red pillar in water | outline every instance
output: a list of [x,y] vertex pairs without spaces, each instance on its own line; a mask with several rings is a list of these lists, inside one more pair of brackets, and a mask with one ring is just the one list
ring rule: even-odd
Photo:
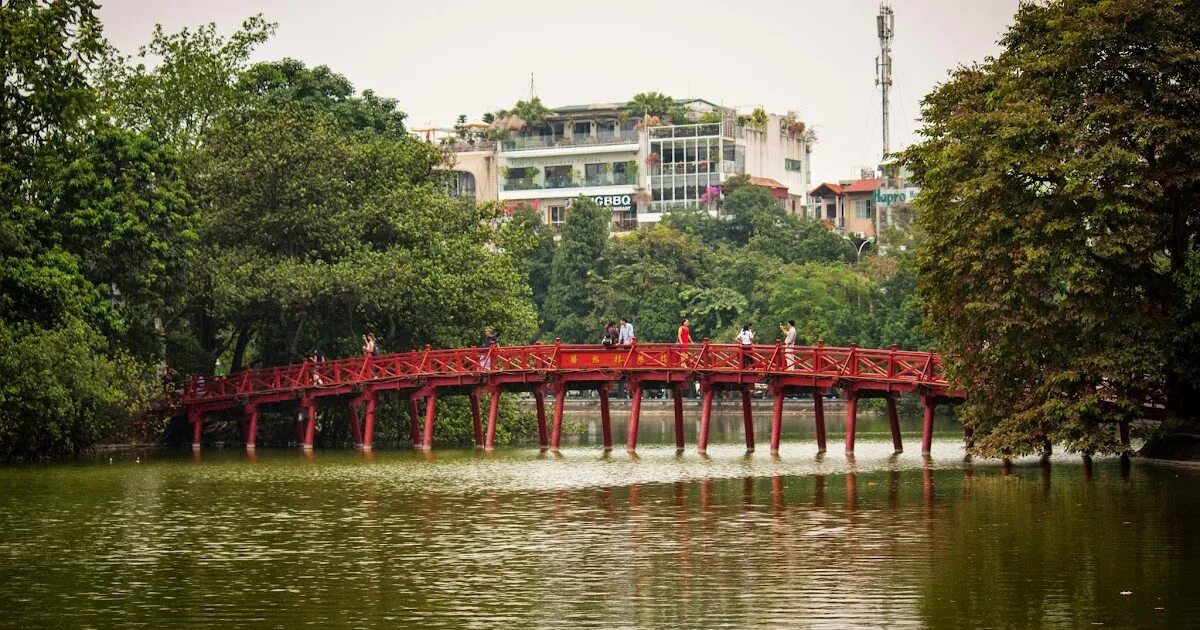
[[477,448],[484,446],[483,432],[481,419],[479,395],[477,391],[471,391],[469,394],[474,439],[474,443]]
[[315,439],[315,431],[316,411],[315,402],[311,399],[303,399],[302,404],[305,414],[305,427],[303,444],[302,445],[305,450],[312,450]]
[[204,413],[194,410],[189,410],[189,419],[193,426],[193,432],[192,449],[196,451],[200,450],[202,439]]
[[703,392],[702,405],[701,421],[698,439],[697,449],[699,453],[705,453],[708,445],[711,420],[712,403],[714,392],[711,388],[705,388]]
[[845,392],[847,401],[846,412],[846,426],[845,449],[846,454],[853,454],[855,438],[857,414],[857,402],[858,394],[853,390],[849,390]]
[[640,413],[642,397],[642,389],[640,384],[631,384],[631,394],[632,398],[626,450],[633,453],[636,450],[640,420]]
[[923,396],[922,399],[924,410],[923,418],[922,441],[922,455],[929,455],[931,451],[934,413],[936,405],[936,400],[928,396]]
[[559,387],[555,393],[555,400],[550,450],[558,453],[560,444],[563,413],[566,395],[566,388],[565,383]]
[[426,408],[424,432],[423,436],[422,445],[423,450],[432,450],[433,433],[435,420],[437,395],[436,390],[431,390],[426,400]]
[[612,449],[612,437],[610,407],[609,392],[607,386],[603,385],[599,390],[600,407],[601,415],[601,426],[603,445],[606,451]]
[[375,423],[375,416],[377,400],[377,396],[375,392],[368,392],[366,399],[366,406],[364,428],[362,446],[362,450],[371,450],[373,446],[373,435]]
[[784,401],[784,392],[782,387],[777,386],[773,386],[774,400],[772,415],[772,419],[770,445],[771,454],[778,454],[780,446],[782,427],[782,416]]
[[259,409],[257,405],[247,405],[245,409],[245,414],[247,419],[246,446],[247,449],[255,449],[256,445],[257,427],[260,415]]
[[674,415],[674,424],[676,447],[678,451],[682,451],[685,447],[683,407],[683,398],[684,384],[676,384],[673,389]]
[[755,448],[754,429],[753,425],[752,404],[751,392],[749,387],[743,386],[741,392],[743,415],[743,419],[746,448],[748,452],[753,452]]
[[535,401],[538,427],[539,441],[540,448],[544,450],[548,448],[548,435],[545,410],[544,389],[540,386],[534,389],[533,393]]
[[890,394],[886,399],[892,439],[895,453],[902,453],[903,451],[901,432],[898,418],[897,405],[895,398]]
[[819,454],[827,451],[825,419],[823,407],[824,393],[822,390],[818,390],[813,393],[814,399],[815,431]]
[[362,402],[361,398],[354,398],[349,401],[347,406],[348,420],[353,439],[356,447],[361,447],[362,441],[362,436],[358,410]]
[[485,448],[487,450],[494,450],[496,430],[498,422],[499,408],[501,397],[501,390],[497,387],[489,390],[490,397],[489,404],[489,412]]

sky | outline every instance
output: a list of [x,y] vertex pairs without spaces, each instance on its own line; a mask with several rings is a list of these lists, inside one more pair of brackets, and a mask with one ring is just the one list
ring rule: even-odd
[[[696,97],[727,106],[762,107],[774,113],[797,112],[818,134],[812,162],[813,184],[857,177],[860,167],[878,165],[882,145],[880,92],[873,82],[879,49],[875,21],[879,0],[742,0],[738,2],[619,0],[549,2],[521,0],[509,4],[471,0],[402,1],[386,0],[107,0],[99,11],[108,40],[125,53],[133,53],[149,40],[156,22],[169,32],[214,21],[224,35],[234,31],[245,18],[258,12],[279,25],[275,36],[256,50],[253,61],[296,58],[311,66],[325,65],[350,79],[356,87],[397,99],[411,126],[451,126],[459,113],[473,120],[529,96],[531,73],[535,92],[547,106],[623,101],[642,91],[659,91],[677,98]],[[954,69],[994,54],[1020,0],[891,0],[896,15],[891,126],[892,150],[901,149],[917,139],[921,99]]]

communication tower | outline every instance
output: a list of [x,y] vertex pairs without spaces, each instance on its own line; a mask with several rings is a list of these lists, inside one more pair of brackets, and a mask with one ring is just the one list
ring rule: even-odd
[[888,0],[884,0],[881,4],[877,20],[877,30],[882,54],[876,58],[876,85],[881,88],[882,106],[882,153],[885,161],[890,151],[890,133],[889,125],[890,91],[893,82],[891,49],[894,31],[894,13]]

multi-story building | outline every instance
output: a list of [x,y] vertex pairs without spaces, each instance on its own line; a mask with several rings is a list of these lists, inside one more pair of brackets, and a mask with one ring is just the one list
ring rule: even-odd
[[872,177],[869,169],[858,180],[844,180],[837,183],[823,183],[809,192],[808,216],[822,220],[839,232],[865,239],[876,237],[888,226],[906,227],[899,216],[899,208],[908,207],[918,194],[920,189],[908,181],[906,174],[898,169],[891,167],[885,169],[884,177]]
[[[453,155],[448,167],[458,172],[456,188],[461,195],[473,188],[476,200],[497,200],[512,208],[524,204],[539,210],[548,224],[561,226],[572,201],[582,195],[612,210],[616,232],[659,221],[664,213],[680,207],[703,206],[719,213],[721,184],[732,175],[751,175],[756,183],[770,187],[790,211],[804,213],[813,137],[794,115],[780,116],[759,112],[754,116],[739,116],[736,111],[697,99],[675,102],[685,116],[670,123],[631,112],[627,104],[596,104],[557,108],[536,125],[525,125],[492,144],[476,134],[461,133],[442,142]],[[430,130],[416,130],[434,142]]]

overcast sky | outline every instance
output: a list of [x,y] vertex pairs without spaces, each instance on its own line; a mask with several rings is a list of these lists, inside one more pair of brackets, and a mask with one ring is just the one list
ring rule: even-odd
[[[348,77],[357,87],[397,99],[412,125],[450,126],[460,112],[472,119],[528,96],[532,72],[537,95],[549,106],[626,100],[637,92],[655,90],[677,97],[698,97],[729,106],[761,106],[775,113],[796,110],[819,134],[813,157],[813,184],[854,177],[859,167],[877,164],[881,147],[880,95],[874,84],[874,63],[879,51],[875,22],[878,0],[742,0],[737,2],[625,0],[526,2],[349,0],[330,2],[290,0],[107,0],[100,13],[110,42],[129,54],[148,41],[155,23],[170,31],[214,21],[225,34],[256,12],[279,24],[275,37],[256,51],[256,61],[292,57],[313,65],[323,64]],[[896,14],[892,132],[893,151],[912,142],[918,125],[921,98],[955,67],[992,55],[1020,0],[892,0]]]

